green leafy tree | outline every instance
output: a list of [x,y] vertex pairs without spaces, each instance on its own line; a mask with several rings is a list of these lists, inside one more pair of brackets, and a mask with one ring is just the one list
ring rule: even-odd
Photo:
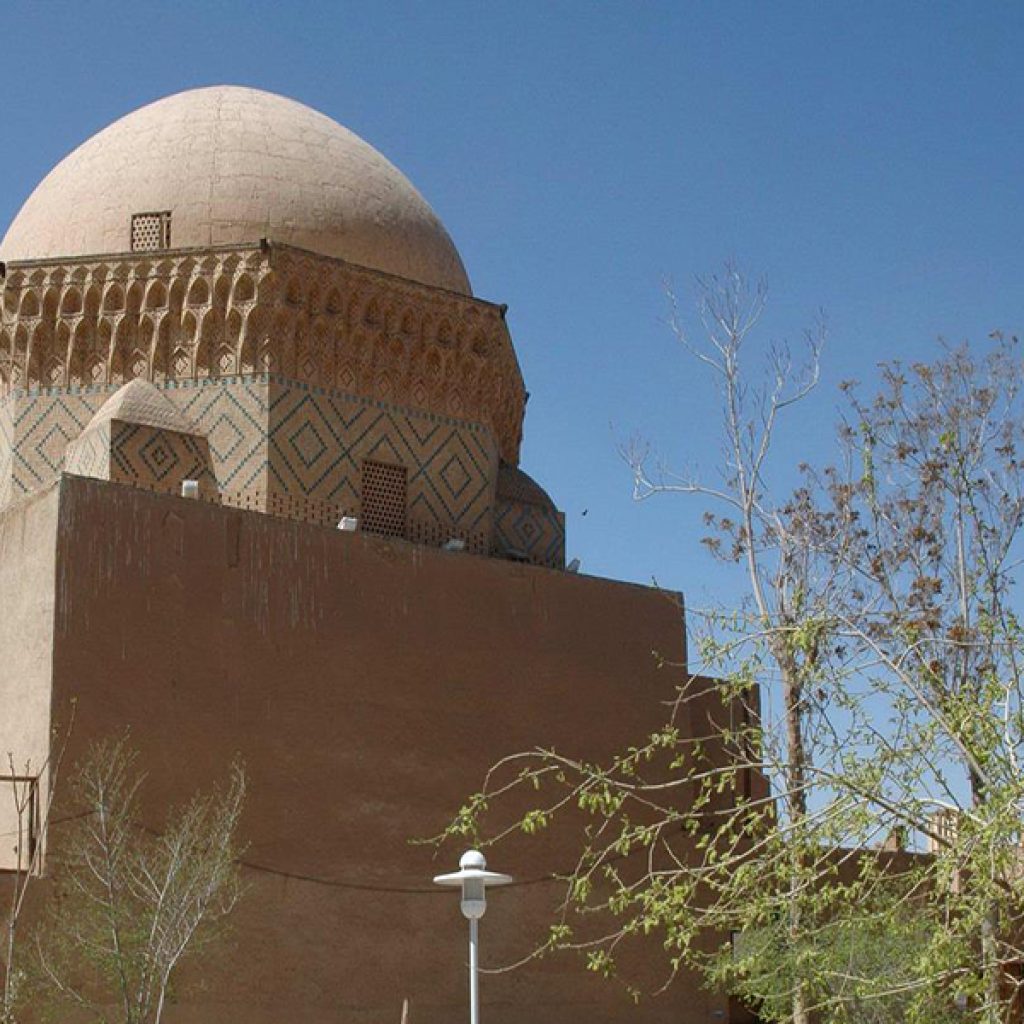
[[[875,900],[839,915],[816,932],[803,954],[815,973],[813,989],[818,1003],[828,1009],[828,1018],[843,1024],[889,1024],[910,1020],[916,1008],[919,1018],[935,1024],[962,1024],[964,1016],[947,989],[923,990],[919,969],[923,950],[930,942],[929,923],[908,910],[897,912],[887,900]],[[733,950],[734,969],[731,987],[770,1019],[787,1019],[789,982],[783,967],[793,958],[785,936],[778,929],[767,928],[745,934]],[[901,905],[897,894],[889,891],[886,895]]]
[[881,390],[868,401],[851,388],[850,414],[842,435],[848,466],[860,465],[859,476],[841,484],[834,472],[826,483],[832,505],[857,521],[851,544],[838,561],[858,577],[853,599],[836,607],[841,631],[859,651],[860,678],[868,683],[877,717],[888,726],[863,737],[869,755],[851,775],[858,788],[870,788],[881,811],[895,824],[927,839],[934,853],[923,907],[934,925],[934,954],[920,969],[938,985],[955,976],[980,1020],[1006,1021],[1018,1004],[1024,933],[1021,831],[1024,802],[1021,633],[1015,577],[1024,553],[1024,475],[1020,461],[1024,424],[1024,370],[1016,340],[996,334],[981,356],[966,346],[946,350],[931,364],[883,366]]
[[[980,360],[965,349],[946,351],[931,365],[884,368],[879,394],[863,401],[852,387],[834,467],[792,467],[799,483],[790,490],[771,482],[770,458],[778,423],[816,384],[821,331],[810,335],[807,366],[795,369],[786,348],[771,349],[763,387],[749,382],[745,347],[766,295],[729,268],[700,286],[705,340],[693,345],[674,316],[675,333],[720,384],[724,446],[718,484],[655,466],[640,444],[628,449],[638,499],[668,492],[698,495],[719,507],[707,510],[710,552],[741,569],[747,595],[734,606],[705,609],[697,617],[701,674],[684,672],[672,716],[665,726],[601,765],[544,748],[520,752],[497,763],[450,829],[496,840],[514,831],[534,832],[553,824],[578,828],[580,859],[568,875],[564,908],[540,954],[556,948],[581,948],[592,969],[613,974],[618,945],[636,934],[659,933],[671,968],[696,968],[708,982],[756,1001],[764,1018],[777,1021],[942,1020],[956,1013],[994,1024],[1016,1013],[1024,931],[1022,919],[1020,634],[1013,589],[1024,503],[1018,453],[1024,414],[1020,406],[1022,370],[1015,344],[1001,340]],[[877,848],[891,836],[903,836],[915,852],[883,854]],[[594,910],[613,923],[599,933],[579,927]],[[536,794],[524,814],[522,792]]]

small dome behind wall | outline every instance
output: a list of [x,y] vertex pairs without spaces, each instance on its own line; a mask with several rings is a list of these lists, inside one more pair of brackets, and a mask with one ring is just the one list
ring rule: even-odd
[[148,381],[134,379],[115,392],[102,406],[79,436],[67,446],[63,467],[70,474],[113,481],[164,493],[181,494],[183,481],[195,481],[198,486],[197,497],[216,501],[218,492],[210,458],[209,443],[159,389]]

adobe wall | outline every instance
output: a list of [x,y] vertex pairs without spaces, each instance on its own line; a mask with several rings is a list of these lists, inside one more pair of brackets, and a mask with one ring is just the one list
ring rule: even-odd
[[[13,759],[16,775],[41,773],[49,750],[54,596],[54,554],[57,520],[57,487],[11,507],[0,514],[0,593],[3,601],[0,624],[0,776],[10,775],[8,755]],[[8,782],[0,781],[0,870],[16,866],[17,816]]]
[[[199,991],[185,978],[168,1024],[398,1022],[403,997],[411,1001],[410,1024],[446,1024],[466,1016],[465,927],[454,893],[433,889],[431,875],[454,868],[461,848],[449,847],[439,858],[409,838],[436,833],[499,755],[541,744],[597,759],[659,725],[679,675],[657,666],[652,650],[679,664],[686,656],[679,603],[649,589],[324,528],[68,476],[60,484],[54,686],[55,708],[79,700],[71,758],[91,739],[130,730],[148,773],[147,800],[155,811],[218,779],[238,753],[247,763],[252,791],[244,823],[249,894],[237,914],[233,944]],[[573,958],[548,958],[515,972],[483,978],[484,1017],[491,1024],[557,1019],[562,1024],[608,1024],[625,1021],[684,1024],[725,1019],[726,1004],[685,981],[635,1007],[618,988],[588,973]],[[502,847],[490,855],[492,866],[527,882],[495,894],[482,925],[483,963],[491,967],[518,959],[543,937],[561,889],[539,877],[573,863],[558,834]],[[660,950],[651,945],[626,956],[630,977],[648,985],[664,981]],[[16,563],[5,555],[0,564],[6,575]]]

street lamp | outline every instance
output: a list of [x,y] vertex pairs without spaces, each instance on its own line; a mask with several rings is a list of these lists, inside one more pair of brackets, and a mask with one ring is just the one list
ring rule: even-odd
[[471,850],[463,854],[460,860],[460,871],[436,876],[433,882],[445,886],[461,887],[461,911],[469,921],[470,1024],[479,1024],[478,945],[478,922],[486,910],[486,886],[506,885],[513,880],[510,876],[486,870],[486,862],[482,852]]

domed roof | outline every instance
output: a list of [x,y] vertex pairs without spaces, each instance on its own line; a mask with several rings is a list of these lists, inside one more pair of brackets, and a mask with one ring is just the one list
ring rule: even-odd
[[464,294],[472,291],[457,250],[438,218],[406,177],[376,150],[337,122],[293,100],[250,88],[220,86],[178,93],[128,114],[85,142],[52,170],[23,205],[0,245],[0,260],[36,259],[125,252],[131,248],[131,219],[134,214],[170,211],[170,246],[175,248],[256,242],[265,237]]
[[94,430],[107,423],[116,420],[184,434],[196,434],[196,429],[158,387],[143,378],[135,378],[126,383],[107,399],[84,428],[83,433]]
[[532,504],[552,509],[556,507],[549,495],[536,481],[520,468],[504,461],[500,461],[497,484],[497,496],[499,500]]

